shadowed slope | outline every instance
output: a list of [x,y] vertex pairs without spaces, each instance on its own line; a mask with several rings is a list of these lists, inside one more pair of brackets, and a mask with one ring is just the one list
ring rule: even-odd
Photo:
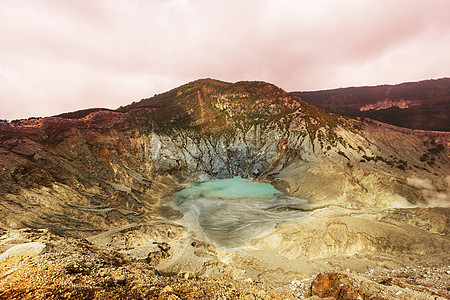
[[449,118],[450,112],[450,78],[443,78],[441,79],[399,84],[400,85],[385,85],[369,87],[353,87],[319,91],[292,92],[292,94],[311,104],[324,109],[328,111],[354,117],[367,117],[398,126],[415,129],[447,131],[450,131],[450,122]]

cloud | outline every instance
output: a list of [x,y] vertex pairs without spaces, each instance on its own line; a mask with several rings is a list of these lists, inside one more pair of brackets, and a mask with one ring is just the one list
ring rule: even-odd
[[331,88],[343,86],[392,83],[448,76],[450,36],[450,2],[446,0],[351,1],[311,0],[251,0],[241,1],[173,0],[133,1],[103,0],[96,1],[19,0],[0,2],[0,118],[18,118],[50,115],[70,110],[103,106],[114,108],[169,89],[198,78],[210,77],[228,81],[249,80],[262,80],[271,82],[289,91]]
[[[434,186],[432,180],[425,178],[412,177],[408,177],[406,182],[410,185],[420,189],[427,203],[417,205],[424,207],[450,207],[449,194],[448,192],[443,192],[442,187]],[[450,182],[450,176],[448,176],[442,181],[443,186],[447,188]]]
[[434,187],[430,179],[426,179],[415,177],[409,177],[408,176],[407,181],[408,184],[418,188],[425,189],[434,189]]

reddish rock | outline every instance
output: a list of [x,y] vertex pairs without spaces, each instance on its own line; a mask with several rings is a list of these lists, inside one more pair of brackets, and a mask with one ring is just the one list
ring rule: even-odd
[[311,286],[311,296],[317,296],[321,298],[332,297],[336,299],[342,300],[353,299],[361,299],[364,293],[356,289],[352,286],[351,281],[347,275],[341,273],[333,272],[323,273],[319,274],[313,282]]

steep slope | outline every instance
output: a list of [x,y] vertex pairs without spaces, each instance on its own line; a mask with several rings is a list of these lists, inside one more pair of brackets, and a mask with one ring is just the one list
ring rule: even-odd
[[328,111],[354,117],[367,117],[398,126],[414,129],[446,131],[450,131],[450,122],[449,118],[450,110],[450,78],[441,78],[441,79],[407,83],[395,85],[385,85],[370,87],[352,87],[321,91],[301,92],[293,92],[294,95],[311,104],[324,109]]
[[[369,120],[359,121],[325,112],[274,86],[263,82],[245,82],[229,83],[203,78],[159,95],[112,111],[98,109],[65,114],[58,117],[25,120],[0,127],[0,229],[47,228],[54,234],[87,239],[96,245],[140,253],[158,245],[158,258],[144,257],[158,267],[160,272],[166,274],[193,272],[204,274],[240,274],[238,278],[249,278],[284,285],[295,279],[330,270],[330,265],[339,266],[340,271],[347,268],[345,261],[337,257],[353,254],[358,255],[352,261],[355,270],[368,261],[381,267],[383,258],[389,257],[389,267],[401,267],[412,262],[433,265],[448,265],[448,251],[450,244],[448,236],[448,208],[435,209],[427,206],[449,206],[449,133],[430,132],[409,130]],[[262,252],[241,250],[222,260],[220,252],[199,236],[192,237],[180,223],[181,214],[166,204],[173,200],[173,193],[187,184],[214,178],[228,178],[236,175],[270,182],[289,196],[307,199],[311,207],[308,217],[298,222],[285,223],[263,236],[255,237],[252,246]],[[331,260],[311,263],[305,259]],[[433,252],[433,260],[422,255]]]

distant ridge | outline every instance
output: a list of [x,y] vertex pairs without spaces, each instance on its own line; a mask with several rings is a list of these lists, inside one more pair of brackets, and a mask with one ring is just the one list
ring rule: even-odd
[[292,92],[292,94],[300,98],[304,101],[327,111],[353,117],[368,117],[379,121],[398,126],[407,128],[438,131],[450,131],[450,78],[442,78],[440,79],[404,83],[395,85],[388,85],[342,88],[318,91]]

